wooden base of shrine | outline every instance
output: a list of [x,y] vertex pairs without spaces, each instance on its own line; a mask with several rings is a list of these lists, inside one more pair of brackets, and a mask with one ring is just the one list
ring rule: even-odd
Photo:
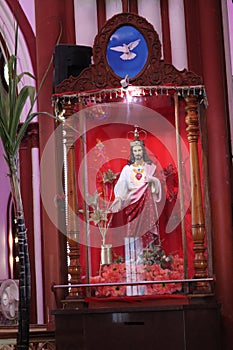
[[121,301],[118,305],[117,302],[104,304],[104,301],[100,303],[91,301],[80,308],[69,308],[53,310],[52,313],[55,317],[55,324],[56,350],[62,350],[66,349],[73,350],[91,350],[96,349],[127,350],[131,348],[134,350],[141,350],[149,348],[162,348],[168,350],[172,350],[176,349],[183,350],[204,350],[208,349],[215,350],[221,350],[220,317],[219,307],[211,296],[203,298],[197,296],[191,299],[185,298],[182,300],[168,299],[162,303],[162,299],[142,301]]

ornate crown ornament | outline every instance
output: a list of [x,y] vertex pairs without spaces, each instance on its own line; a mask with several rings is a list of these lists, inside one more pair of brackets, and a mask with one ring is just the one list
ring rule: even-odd
[[[134,127],[134,131],[129,131],[128,134],[128,138],[130,138],[130,134],[132,134],[133,132],[134,140],[130,141],[130,145],[131,147],[138,146],[144,146],[144,140],[146,139],[147,135],[146,131],[144,130],[140,130],[139,132],[138,127],[136,124]],[[143,134],[144,136],[145,137],[140,139],[140,135],[142,137]]]

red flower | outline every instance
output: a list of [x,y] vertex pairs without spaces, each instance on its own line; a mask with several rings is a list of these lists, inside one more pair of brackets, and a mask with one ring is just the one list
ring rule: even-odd
[[[148,285],[145,286],[145,295],[167,294],[171,294],[178,291],[182,291],[182,283],[162,283],[162,281],[168,280],[178,280],[183,279],[184,272],[183,259],[176,255],[172,259],[172,263],[170,267],[166,269],[162,268],[159,264],[155,264],[149,265],[139,264],[135,266],[135,273],[137,277],[137,281],[161,281],[158,285],[157,283]],[[126,277],[130,278],[130,273],[128,271],[126,263],[114,263],[114,264],[102,266],[101,273],[99,276],[95,276],[91,278],[91,283],[113,283],[126,282]],[[126,295],[126,286],[106,286],[102,287],[97,287],[95,291],[95,296],[106,297],[118,297]],[[128,273],[128,276],[125,274]]]

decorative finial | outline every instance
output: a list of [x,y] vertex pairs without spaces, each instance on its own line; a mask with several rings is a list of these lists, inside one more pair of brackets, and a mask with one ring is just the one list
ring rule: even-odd
[[135,127],[134,134],[134,138],[135,140],[139,140],[139,136],[138,127],[137,125],[133,126]]

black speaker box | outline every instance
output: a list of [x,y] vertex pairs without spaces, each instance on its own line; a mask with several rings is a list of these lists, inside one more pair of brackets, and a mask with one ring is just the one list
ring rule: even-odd
[[53,60],[54,58],[54,65],[53,86],[53,90],[55,90],[56,86],[60,83],[65,79],[71,76],[77,77],[83,69],[87,67],[91,64],[92,48],[88,46],[71,45],[65,44],[55,45],[54,55]]

